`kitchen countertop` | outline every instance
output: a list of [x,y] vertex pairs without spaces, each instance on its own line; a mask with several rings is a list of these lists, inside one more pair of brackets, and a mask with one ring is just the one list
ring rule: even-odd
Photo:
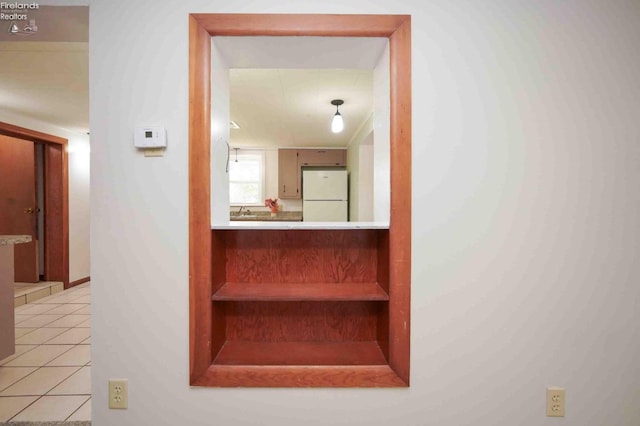
[[248,221],[232,221],[213,224],[211,229],[218,230],[297,230],[327,230],[350,229],[389,229],[389,222],[315,222],[259,221]]
[[0,246],[16,244],[27,243],[32,241],[32,237],[29,235],[0,235]]
[[230,221],[240,221],[245,222],[250,221],[254,222],[258,221],[265,222],[272,222],[276,221],[281,222],[291,222],[302,221],[302,211],[280,212],[276,213],[273,217],[270,212],[259,211],[257,212],[252,212],[249,214],[241,213],[243,214],[231,213],[230,217]]

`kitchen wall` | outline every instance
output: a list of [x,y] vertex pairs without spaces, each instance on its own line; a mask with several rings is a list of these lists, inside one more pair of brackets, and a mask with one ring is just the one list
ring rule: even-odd
[[347,168],[349,172],[349,217],[350,221],[373,221],[373,126],[374,126],[372,113],[366,121],[365,121],[349,143],[347,150]]
[[[278,148],[266,148],[264,149],[259,149],[265,154],[265,177],[264,194],[265,198],[278,198]],[[279,199],[278,202],[282,207],[282,211],[302,211],[302,204],[301,200],[295,200]],[[248,208],[253,211],[269,211],[269,208],[262,206],[249,206]],[[231,206],[230,211],[238,211],[238,206]],[[233,161],[234,150],[231,153],[231,160]]]
[[388,43],[374,68],[373,91],[373,138],[373,168],[374,172],[373,179],[374,192],[373,197],[373,220],[380,222],[389,222],[390,212],[390,120],[381,119],[377,117],[390,117],[390,103],[389,48]]
[[[640,4],[636,1],[557,0],[472,2],[463,0],[373,2],[366,0],[235,2],[217,0],[153,1],[98,0],[90,2],[92,169],[91,239],[92,251],[92,413],[94,425],[184,424],[257,425],[517,425],[526,426],[557,425],[559,419],[545,417],[545,387],[558,385],[567,389],[567,416],[559,422],[571,426],[598,425],[635,426],[639,423],[640,342],[639,305],[640,193],[637,188],[640,132],[640,50]],[[413,144],[411,388],[405,389],[215,389],[189,388],[188,233],[188,12],[243,13],[401,13],[412,14]],[[163,158],[144,158],[132,147],[132,127],[152,119],[166,126],[170,144]],[[129,378],[129,409],[107,409],[107,379]]]
[[230,158],[230,132],[229,126],[230,114],[230,82],[227,61],[216,44],[211,43],[211,72],[212,78],[211,91],[217,95],[211,97],[211,174],[210,178],[211,184],[211,224],[228,222],[229,194],[229,186],[227,166],[227,162]]
[[89,209],[90,205],[89,188],[90,152],[88,135],[69,131],[49,124],[7,111],[0,110],[0,121],[43,132],[68,139],[68,168],[69,228],[69,278],[70,282],[82,279],[90,276],[89,219]]

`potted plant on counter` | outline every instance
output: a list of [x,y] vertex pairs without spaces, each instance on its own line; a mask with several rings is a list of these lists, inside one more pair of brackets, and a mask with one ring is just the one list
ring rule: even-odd
[[265,206],[269,208],[271,212],[271,216],[275,216],[278,213],[279,209],[278,199],[277,198],[273,199],[269,198],[265,200]]

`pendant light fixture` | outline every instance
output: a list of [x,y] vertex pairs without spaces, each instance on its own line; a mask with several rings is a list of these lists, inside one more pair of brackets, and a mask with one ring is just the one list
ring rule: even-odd
[[331,129],[333,133],[339,133],[343,130],[344,126],[343,119],[339,111],[339,106],[343,104],[345,101],[338,99],[331,101],[331,104],[336,106],[336,112],[332,120]]

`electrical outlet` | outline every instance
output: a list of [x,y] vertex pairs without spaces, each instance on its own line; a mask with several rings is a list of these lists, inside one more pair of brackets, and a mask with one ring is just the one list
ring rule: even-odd
[[564,417],[565,413],[565,389],[552,387],[553,388],[547,388],[546,401],[546,407],[547,416],[554,417]]
[[110,379],[109,382],[109,409],[128,409],[128,379]]

